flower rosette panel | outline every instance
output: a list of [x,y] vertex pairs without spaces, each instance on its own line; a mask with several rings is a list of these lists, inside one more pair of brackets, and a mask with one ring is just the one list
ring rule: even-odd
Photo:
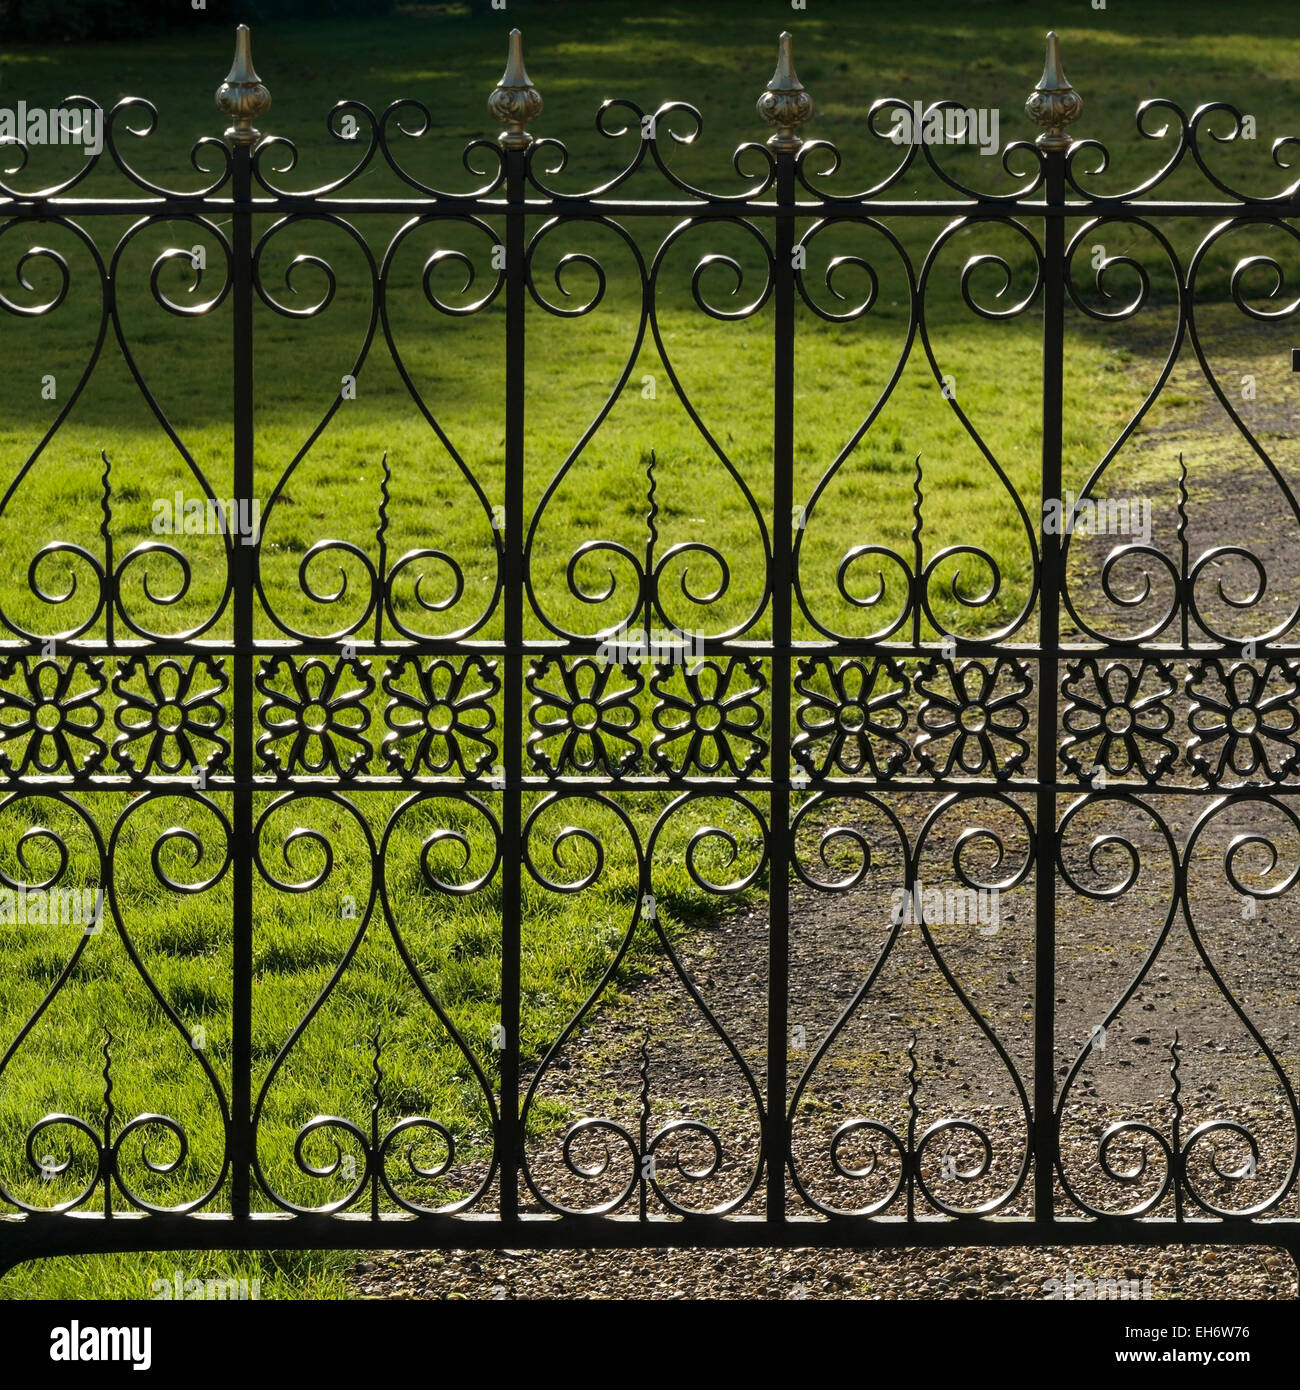
[[1188,720],[1191,736],[1186,747],[1190,763],[1207,781],[1215,785],[1280,783],[1294,777],[1300,760],[1300,682],[1294,662],[1275,659],[1260,663],[1207,660],[1189,665],[1186,690],[1191,699]]
[[106,679],[103,658],[46,658],[12,655],[0,657],[0,770],[9,776],[79,775],[100,771],[109,752],[104,732]]
[[1031,720],[1033,679],[1030,666],[1012,656],[983,660],[930,659],[916,674],[915,683],[923,698],[915,716],[922,732],[915,745],[915,755],[925,771],[935,778],[970,777],[1006,780],[1025,767],[1030,750],[1027,734]]
[[113,719],[119,732],[113,743],[113,757],[118,767],[130,774],[214,774],[228,772],[229,742],[229,676],[225,665],[216,657],[200,656],[152,660],[137,656],[121,662],[112,684],[118,703]]
[[496,663],[478,656],[423,658],[402,655],[389,663],[383,679],[383,689],[388,698],[383,717],[390,732],[383,739],[382,752],[390,770],[409,776],[453,774],[463,778],[477,778],[501,767],[496,699],[502,687]]
[[792,755],[801,768],[815,776],[839,775],[884,780],[904,768],[910,753],[904,734],[908,724],[907,700],[912,681],[900,663],[886,657],[833,659],[817,657],[798,660],[793,686],[800,698],[795,715],[799,731],[792,744]]
[[546,657],[532,665],[525,685],[532,697],[529,709],[529,755],[537,769],[549,777],[597,772],[613,777],[641,769],[644,741],[638,730],[643,721],[637,698],[644,689],[644,679],[636,668],[584,658],[572,659]]
[[264,768],[282,776],[328,773],[343,779],[368,769],[375,754],[374,738],[370,731],[373,717],[368,701],[376,686],[369,660],[333,660],[276,656],[262,663],[254,681],[262,697],[257,714],[263,731],[256,746]]
[[1065,700],[1061,717],[1065,735],[1061,745],[1061,759],[1072,774],[1081,779],[1104,787],[1106,778],[1137,780],[1151,785],[1171,770],[1180,756],[1175,727],[1175,696],[1180,682],[1170,665],[1159,661],[1104,662],[1094,658],[1086,658],[1067,664],[1062,689]]
[[656,700],[652,718],[657,732],[651,742],[650,759],[655,769],[675,777],[694,775],[744,777],[756,771],[768,756],[768,682],[761,663],[753,658],[732,657],[703,660],[692,666],[658,667],[649,684]]

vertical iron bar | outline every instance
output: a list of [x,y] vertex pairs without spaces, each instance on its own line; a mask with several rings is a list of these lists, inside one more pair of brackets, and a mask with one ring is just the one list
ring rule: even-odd
[[[232,891],[233,895],[232,1106],[231,1158],[233,1215],[240,1217],[249,1215],[253,1140],[251,1128],[251,1024],[253,873],[253,755],[254,741],[253,640],[254,548],[231,536],[233,635],[233,726]],[[251,516],[254,490],[254,403],[251,166],[251,145],[242,142],[233,148],[232,207],[233,400],[233,492],[242,515]]]
[[506,285],[504,523],[502,530],[504,579],[503,602],[505,647],[503,681],[502,768],[505,779],[502,809],[502,923],[501,1016],[504,1035],[501,1056],[501,1129],[498,1146],[501,1168],[501,1215],[504,1221],[518,1217],[518,1174],[522,1156],[519,1110],[519,1063],[522,852],[522,776],[523,630],[524,455],[525,289],[524,148],[505,149],[507,202],[505,263]]
[[774,373],[772,583],[772,710],[770,830],[767,1104],[767,1215],[771,1222],[785,1221],[785,1169],[788,1146],[787,1091],[789,925],[791,652],[793,461],[794,328],[795,152],[784,149],[777,153],[776,197],[779,207],[774,224]]
[[[1036,851],[1034,1104],[1035,1218],[1042,1223],[1054,1219],[1054,1175],[1057,1153],[1055,1109],[1055,975],[1057,723],[1061,570],[1060,537],[1045,526],[1046,508],[1040,508],[1041,583],[1040,596],[1040,654],[1038,678],[1037,821]],[[1064,326],[1065,227],[1063,214],[1045,217],[1042,455],[1042,502],[1062,497],[1063,332]],[[1050,146],[1044,149],[1046,204],[1063,208],[1065,200],[1065,149]]]

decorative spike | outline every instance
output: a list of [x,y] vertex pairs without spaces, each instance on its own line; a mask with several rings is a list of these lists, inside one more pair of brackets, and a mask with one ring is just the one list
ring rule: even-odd
[[[920,646],[922,614],[921,590],[924,554],[921,537],[923,528],[923,474],[920,451],[916,456],[913,489],[914,496],[913,513],[914,520],[911,535],[913,546],[914,571],[912,581],[914,588],[912,596],[913,613],[912,618],[913,639],[914,645]],[[880,579],[883,585],[883,574]]]
[[1083,107],[1082,99],[1069,83],[1062,70],[1058,37],[1055,32],[1048,32],[1044,70],[1038,84],[1028,97],[1025,108],[1032,121],[1043,129],[1035,141],[1043,150],[1064,151],[1070,146],[1070,139],[1065,133],[1065,128],[1078,119]]
[[1180,1052],[1179,1031],[1175,1028],[1173,1040],[1168,1049],[1171,1058],[1170,1075],[1172,1080],[1171,1099],[1173,1114],[1171,1131],[1172,1149],[1174,1157],[1174,1174],[1173,1189],[1175,1220],[1183,1220],[1183,1195],[1180,1180],[1185,1160],[1182,1145],[1182,1124],[1184,1112],[1180,1097],[1182,1086],[1180,1074]]
[[765,123],[776,127],[776,131],[768,140],[769,147],[778,154],[797,152],[803,142],[795,128],[812,118],[814,108],[812,99],[800,82],[794,68],[792,54],[792,35],[786,30],[779,37],[777,65],[772,78],[756,103],[757,113]]
[[[643,1032],[639,1053],[640,1057],[639,1072],[641,1079],[639,1114],[639,1151],[643,1166],[648,1153],[650,1120],[650,1104],[649,1043],[650,1031],[648,1027]],[[644,1165],[641,1170],[643,1179],[639,1184],[639,1208],[642,1221],[646,1218],[648,1210],[649,1184],[644,1178],[645,1170]]]
[[1182,452],[1179,453],[1179,477],[1178,488],[1179,498],[1177,507],[1178,517],[1177,537],[1181,545],[1185,544],[1186,531],[1188,522],[1187,504],[1188,506],[1187,471]]
[[1175,1029],[1173,1040],[1167,1048],[1171,1059],[1170,1074],[1172,1082],[1171,1101],[1174,1113],[1174,1126],[1176,1135],[1184,1114],[1180,1098],[1182,1086],[1180,1074],[1181,1058],[1181,1050],[1179,1038],[1179,1031]]
[[1182,646],[1187,647],[1189,639],[1189,619],[1190,597],[1186,590],[1189,583],[1190,556],[1187,538],[1188,509],[1187,471],[1182,451],[1179,455],[1178,512],[1177,538],[1180,554],[1180,576],[1184,590],[1179,596],[1180,626]]
[[111,1053],[112,1033],[106,1029],[101,1050],[104,1058],[104,1064],[101,1074],[104,1080],[103,1103],[103,1134],[99,1158],[99,1173],[104,1183],[104,1217],[110,1218],[114,1215],[112,1178],[117,1160],[113,1144],[113,1124],[116,1112],[113,1102],[113,1081],[111,1071],[112,1062]]
[[111,463],[106,451],[101,451],[101,457],[104,467],[102,475],[101,504],[104,519],[101,528],[101,534],[107,546],[111,545],[111,524],[112,520],[111,505]]
[[498,143],[506,150],[523,150],[531,143],[533,138],[524,127],[542,111],[543,103],[540,94],[533,85],[524,67],[521,31],[517,28],[510,30],[508,48],[508,61],[500,81],[488,98],[489,113],[505,126],[498,136]]
[[917,1168],[916,1135],[920,1113],[917,1098],[920,1086],[916,1055],[917,1033],[913,1031],[906,1048],[909,1063],[908,1078],[908,1111],[906,1169],[907,1173],[907,1219],[913,1219],[915,1215],[915,1186],[914,1179]]
[[381,1065],[381,1032],[377,1028],[372,1037],[374,1049],[372,1063],[373,1073],[369,1157],[371,1165],[370,1198],[371,1218],[377,1221],[380,1216],[380,1203],[379,1194],[381,1161],[379,1132],[382,1097],[382,1088],[384,1077]]
[[[100,529],[104,544],[104,573],[107,592],[111,594],[115,585],[115,566],[112,535],[111,484],[111,463],[106,451],[101,450],[101,457],[104,467],[101,483],[101,509],[104,517]],[[105,606],[106,633],[109,644],[113,643],[115,635],[115,606],[111,597]]]
[[385,450],[381,462],[381,480],[376,537],[378,552],[378,595],[375,607],[375,640],[377,645],[383,641],[383,625],[385,598],[385,588],[387,584],[387,533],[389,525],[388,509],[391,499],[391,481],[392,473]]
[[111,1053],[112,1033],[106,1030],[101,1050],[104,1060],[104,1066],[101,1073],[105,1084],[103,1095],[105,1144],[110,1144],[111,1140],[112,1122],[115,1115],[115,1108],[112,1101],[113,1083],[111,1072]]
[[233,122],[225,132],[226,141],[237,148],[251,146],[260,139],[260,133],[252,124],[270,109],[271,96],[253,68],[251,53],[251,35],[248,25],[240,24],[236,30],[234,58],[230,72],[216,93],[216,106]]
[[657,481],[655,474],[657,463],[656,453],[652,449],[646,471],[648,481],[646,522],[648,535],[647,548],[647,576],[651,568],[653,554],[659,539],[656,523],[658,512],[658,507],[656,495]]
[[388,506],[391,500],[390,488],[392,472],[387,460],[387,451],[384,451],[381,462],[381,496],[378,511],[378,524],[376,532],[376,540],[381,553],[386,549],[386,535],[389,524]]
[[639,1051],[640,1061],[639,1074],[641,1078],[640,1105],[640,1122],[644,1133],[650,1119],[650,1087],[648,1043],[650,1034],[648,1028],[644,1031]]

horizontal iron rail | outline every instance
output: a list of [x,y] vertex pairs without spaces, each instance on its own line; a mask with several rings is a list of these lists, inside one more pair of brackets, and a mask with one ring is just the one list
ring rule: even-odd
[[1234,1221],[1149,1219],[1140,1220],[1059,1218],[1049,1223],[1008,1216],[979,1219],[931,1217],[809,1218],[793,1216],[779,1225],[757,1216],[671,1218],[656,1216],[554,1216],[523,1213],[508,1222],[488,1214],[371,1217],[360,1213],[353,1215],[152,1216],[44,1215],[20,1219],[4,1218],[0,1228],[0,1260],[55,1255],[189,1249],[473,1249],[786,1248],[854,1249],[967,1246],[990,1247],[1069,1247],[1103,1245],[1131,1247],[1208,1246],[1269,1246],[1286,1249],[1300,1266],[1300,1221],[1279,1219]]
[[[938,641],[925,645],[845,640],[832,642],[798,641],[788,644],[760,641],[702,639],[692,658],[734,655],[761,658],[786,653],[804,657],[881,655],[897,660],[920,660],[943,656],[991,658],[1001,656],[1027,661],[1039,660],[1045,653],[1039,645],[962,639],[948,645]],[[254,641],[251,646],[216,640],[103,643],[76,639],[57,643],[57,655],[89,658],[140,655],[267,655],[286,654],[342,656],[343,639]],[[518,643],[470,639],[432,639],[402,643],[375,643],[362,638],[348,638],[359,659],[455,654],[492,656],[533,655],[596,656],[603,644],[593,639],[572,641],[528,640]],[[1148,660],[1178,663],[1217,658],[1241,659],[1244,642],[1175,647],[1116,644],[1061,645],[1053,650],[1064,659]],[[1300,643],[1254,642],[1256,662],[1269,657],[1300,659]],[[41,644],[0,642],[0,657],[41,656]],[[634,665],[670,664],[630,662]]]
[[[212,792],[249,789],[271,793],[282,791],[393,792],[427,790],[464,790],[486,795],[507,791],[576,790],[676,795],[685,792],[739,791],[759,793],[792,789],[805,793],[858,791],[875,795],[892,792],[923,793],[1028,793],[1044,789],[1062,796],[1101,795],[1103,790],[1083,782],[1039,782],[1033,779],[973,777],[969,779],[906,777],[877,781],[864,777],[825,778],[810,774],[804,782],[766,777],[679,777],[663,774],[614,778],[595,775],[465,779],[447,776],[403,777],[372,774],[341,778],[300,774],[283,777],[257,776],[250,782],[219,773],[206,775],[203,791]],[[0,786],[0,795],[17,792],[32,794],[44,791],[121,792],[146,790],[185,791],[193,788],[192,776],[71,776],[9,777]],[[1262,796],[1300,796],[1300,783],[1258,783],[1226,786],[1152,784],[1108,778],[1104,794],[1127,793],[1141,796],[1257,799]]]
[[[1300,217],[1300,197],[1285,202],[1164,201],[1101,197],[1057,205],[1027,200],[960,200],[902,201],[802,200],[792,204],[796,218],[833,219],[861,217],[968,218],[1021,216],[1035,219],[1086,218],[1124,213],[1154,217],[1278,220]],[[0,199],[0,215],[17,217],[149,215],[155,217],[222,214],[238,204],[256,214],[278,215],[312,212],[351,215],[371,213],[439,217],[502,214],[521,205],[500,199],[398,197],[362,199],[285,195],[242,202],[232,199],[92,199],[56,198],[18,201]],[[538,217],[561,216],[572,219],[611,217],[668,217],[696,219],[776,216],[789,213],[791,205],[768,201],[713,201],[605,200],[578,197],[523,201],[524,213]]]

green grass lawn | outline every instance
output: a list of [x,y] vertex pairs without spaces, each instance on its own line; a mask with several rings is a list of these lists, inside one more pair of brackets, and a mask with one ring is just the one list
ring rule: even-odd
[[[570,148],[555,186],[578,191],[614,174],[636,135],[605,140],[592,125],[603,98],[693,102],[705,116],[699,140],[672,153],[683,178],[736,192],[731,149],[767,134],[754,112],[784,26],[794,29],[798,73],[818,104],[809,134],[841,146],[842,168],[821,183],[849,194],[882,176],[893,148],[869,137],[865,112],[877,95],[1000,108],[1002,141],[1033,138],[1021,103],[1041,71],[1043,30],[1058,25],[1066,70],[1086,103],[1076,134],[1105,141],[1112,164],[1096,186],[1122,192],[1159,168],[1163,146],[1132,128],[1139,100],[1234,101],[1258,118],[1258,140],[1225,145],[1215,167],[1260,191],[1279,192],[1291,176],[1268,161],[1272,140],[1294,128],[1300,47],[1275,0],[1230,12],[1204,1],[1070,12],[1022,3],[886,8],[821,0],[800,13],[781,3],[601,5],[514,0],[505,14],[478,3],[414,6],[391,19],[263,26],[254,35],[255,64],[275,103],[261,129],[297,142],[300,162],[280,180],[305,190],[344,173],[353,152],[324,133],[333,103],[417,97],[432,111],[432,134],[408,141],[412,171],[450,191],[470,191],[462,147],[495,131],[485,107],[516,23],[546,109],[531,129]],[[436,437],[381,338],[361,357],[372,306],[368,257],[381,260],[404,220],[380,213],[353,217],[357,233],[300,221],[268,237],[260,274],[270,296],[298,311],[323,296],[326,272],[295,257],[322,257],[336,278],[330,307],[304,320],[257,308],[257,493],[267,500],[262,579],[277,608],[258,615],[258,634],[339,632],[363,612],[360,562],[321,559],[309,574],[317,593],[350,583],[341,603],[315,603],[297,581],[304,552],[326,535],[374,552],[385,464],[392,474],[388,554],[434,546],[453,556],[466,578],[460,603],[431,615],[404,594],[400,613],[424,633],[500,636],[489,508],[503,501],[502,302],[464,318],[436,312],[420,287],[432,251],[460,250],[477,268],[472,286],[454,261],[432,273],[444,302],[467,305],[489,281],[490,238],[465,225],[429,223],[410,232],[391,262],[392,332],[405,369],[455,454]],[[0,515],[3,613],[23,628],[69,627],[89,613],[87,576],[64,605],[35,602],[24,581],[34,552],[56,538],[100,553],[105,450],[117,555],[151,538],[152,501],[191,486],[188,460],[228,496],[231,304],[188,318],[162,309],[148,288],[159,256],[200,243],[219,267],[219,240],[191,221],[148,225],[125,241],[114,276],[134,364],[185,451],[162,430],[110,333],[91,378],[51,442],[37,451],[89,363],[101,320],[94,251],[68,227],[16,225],[0,245],[0,291],[18,307],[50,299],[60,280],[48,256],[16,266],[33,239],[68,260],[68,300],[45,318],[0,313],[0,442],[6,479],[31,465]],[[575,545],[597,536],[644,548],[648,461],[654,452],[660,546],[705,541],[726,555],[732,582],[717,605],[681,604],[680,625],[766,637],[762,548],[752,506],[690,419],[650,335],[635,349],[641,277],[674,223],[627,218],[632,244],[607,227],[560,227],[537,242],[537,290],[566,308],[592,297],[597,277],[574,253],[600,258],[606,290],[593,312],[570,319],[530,310],[526,500],[531,510],[567,466],[538,525],[533,574],[539,608],[558,627],[592,634],[624,616],[630,574],[604,604],[578,602],[564,575]],[[292,1201],[335,1201],[348,1183],[307,1177],[293,1165],[292,1135],[318,1112],[369,1125],[375,1030],[382,1044],[382,1117],[430,1114],[454,1131],[465,1166],[460,1183],[412,1182],[420,1201],[451,1201],[471,1183],[490,1123],[480,1084],[431,1012],[377,912],[337,985],[272,1077],[276,1057],[348,954],[361,924],[342,904],[370,898],[370,850],[403,798],[374,791],[348,809],[324,798],[269,813],[262,848],[269,874],[255,902],[254,1090],[267,1083],[260,1152],[268,1179]],[[191,802],[171,797],[126,817],[112,870],[130,939],[184,1029],[167,1020],[111,927],[95,939],[0,1081],[0,1180],[28,1200],[62,1200],[86,1174],[83,1157],[53,1185],[29,1174],[20,1139],[49,1110],[99,1116],[103,1034],[110,1030],[118,1116],[163,1110],[191,1134],[191,1161],[177,1174],[152,1174],[128,1151],[140,1194],[162,1205],[198,1199],[219,1167],[219,1102],[186,1037],[204,1028],[203,1056],[229,1093],[230,884],[214,856],[220,825]],[[802,552],[803,599],[823,626],[867,636],[899,594],[894,580],[875,609],[848,604],[834,584],[838,560],[855,544],[910,547],[915,459],[924,469],[926,554],[956,543],[981,545],[998,563],[1003,585],[984,610],[939,600],[944,626],[981,636],[1021,613],[1031,585],[1031,556],[1019,512],[946,400],[919,346],[871,429],[849,449],[904,352],[909,316],[907,271],[882,230],[849,224],[810,241],[807,286],[819,305],[844,311],[822,279],[832,256],[863,257],[877,274],[876,306],[839,326],[800,309],[796,366],[796,502],[835,470],[810,517]],[[1011,226],[958,230],[930,270],[925,317],[935,356],[967,415],[1033,514],[1038,490],[1042,318],[1038,306],[998,323],[976,317],[962,301],[962,269],[970,256],[1003,256],[971,273],[977,303],[1004,310],[1033,286],[1033,254]],[[665,257],[656,312],[680,386],[770,521],[772,305],[736,323],[716,323],[692,303],[692,272],[704,254],[734,256],[745,283],[715,264],[699,280],[707,302],[734,311],[764,279],[752,234],[726,223],[689,230]],[[434,796],[397,816],[384,863],[411,957],[492,1084],[499,962],[499,878],[464,899],[436,891],[419,867],[425,844],[432,878],[464,885],[492,868],[482,813]],[[224,126],[211,95],[229,66],[230,35],[204,28],[128,46],[9,47],[0,56],[5,101],[148,96],[160,111],[156,134],[123,142],[148,178],[198,187],[189,147]],[[606,840],[605,870],[589,889],[556,894],[525,878],[524,1058],[535,1061],[601,977],[635,915],[635,860],[616,818],[569,801],[538,831],[539,860],[562,825],[584,825]],[[1115,222],[1094,234],[1108,257],[1135,257],[1150,271],[1150,307],[1134,321],[1101,325],[1071,310],[1065,385],[1066,486],[1079,489],[1150,390],[1173,330],[1174,279],[1150,229]],[[49,1261],[0,1282],[7,1297],[138,1297],[173,1270],[261,1278],[263,1297],[342,1297],[346,1256],[183,1255]],[[1175,380],[1115,462],[1120,477],[1168,486],[1185,449],[1192,486],[1252,462],[1185,353]],[[67,836],[70,877],[95,882],[100,856],[88,820],[50,798],[18,798],[0,807],[0,869],[28,883],[57,867],[49,842],[20,843],[32,824]],[[128,570],[128,607],[146,627],[171,633],[209,622],[225,580],[218,540],[184,537],[193,582],[175,606],[150,605],[178,576],[156,556]],[[31,926],[5,929],[0,1037],[4,1048],[61,972],[76,939]],[[1222,361],[1224,383],[1255,374],[1258,398],[1238,409],[1259,427],[1297,405],[1288,323],[1257,325]],[[1291,236],[1265,227],[1221,239],[1197,282],[1207,331],[1241,327],[1227,285],[1242,256],[1276,255],[1292,292],[1300,265]],[[719,905],[680,866],[692,824],[682,819],[656,857],[656,891],[670,931],[685,930]],[[172,258],[157,269],[159,292],[185,307],[206,301],[222,282]],[[951,172],[997,194],[1016,186],[997,161],[953,151]],[[889,221],[917,274],[944,218]],[[202,891],[166,889],[149,862],[159,835],[175,826],[203,839],[206,859],[174,837],[158,853],[167,872]],[[68,172],[66,152],[38,151],[13,185],[36,188]],[[129,807],[128,793],[80,798],[103,836]],[[80,219],[106,263],[132,219]],[[707,806],[751,857],[759,838],[734,804]],[[1185,261],[1208,228],[1152,218]],[[575,883],[592,865],[573,839],[546,871]],[[381,198],[400,187],[377,160],[349,194]],[[1195,170],[1182,169],[1160,196],[1211,196]],[[867,274],[850,263],[833,280],[851,304],[866,292]],[[1097,305],[1089,238],[1075,265],[1079,295]],[[613,984],[621,989],[654,952],[643,934]],[[643,829],[669,800],[646,792],[628,810]],[[662,182],[643,170],[619,196],[665,197]],[[359,389],[310,442],[347,372]],[[940,181],[917,174],[895,197],[943,197]],[[128,186],[102,170],[79,193],[119,196]],[[1131,295],[1137,277],[1119,265],[1105,286]],[[578,567],[589,591],[606,587],[604,564]],[[1300,462],[1278,438],[1276,458],[1295,483]],[[67,564],[41,570],[49,591],[67,587]],[[875,589],[870,568],[852,572],[851,592]],[[1163,515],[1156,539],[1171,542],[1175,518]],[[694,591],[718,581],[701,565]],[[207,635],[230,637],[229,613]]]

